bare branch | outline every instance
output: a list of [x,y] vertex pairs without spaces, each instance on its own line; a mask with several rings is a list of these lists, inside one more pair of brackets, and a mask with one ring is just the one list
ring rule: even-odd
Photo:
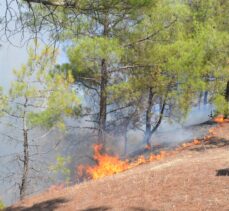
[[110,72],[108,73],[116,72],[125,71],[126,70],[140,68],[152,68],[156,66],[154,65],[128,65],[130,66],[125,66],[116,68],[108,71]]
[[139,44],[140,43],[151,39],[157,35],[161,32],[165,30],[166,29],[167,29],[177,22],[177,16],[176,18],[167,25],[166,25],[161,29],[160,29],[153,33],[147,36],[132,43],[125,45],[125,47],[130,47],[136,44]]
[[58,6],[71,8],[75,8],[76,6],[76,5],[75,1],[58,0],[54,1],[44,0],[23,0],[26,2],[30,4],[30,3],[34,3],[41,4],[48,6]]

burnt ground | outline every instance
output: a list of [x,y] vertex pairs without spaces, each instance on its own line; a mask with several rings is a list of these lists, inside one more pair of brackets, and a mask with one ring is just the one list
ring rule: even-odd
[[145,211],[149,210],[166,211],[176,210],[178,211],[201,210],[224,211],[229,211],[229,137],[229,123],[225,123],[220,126],[211,141],[205,144],[205,149],[202,145],[197,145],[186,148],[178,153],[163,160],[142,165],[122,173],[95,181],[90,181],[67,188],[58,188],[50,190],[19,202],[6,210],[9,211],[37,211],[68,210],[89,211],[122,210]]

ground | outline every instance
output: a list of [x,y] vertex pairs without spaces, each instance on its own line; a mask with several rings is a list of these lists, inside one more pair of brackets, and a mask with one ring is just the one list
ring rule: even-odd
[[68,211],[74,210],[83,211],[127,210],[140,211],[154,210],[166,211],[170,211],[174,210],[181,211],[207,210],[212,211],[229,211],[229,176],[228,172],[229,164],[229,123],[225,123],[219,126],[219,127],[209,143],[205,143],[205,148],[201,145],[197,145],[186,148],[177,153],[162,160],[142,165],[135,168],[116,175],[107,177],[94,181],[90,181],[67,188],[60,187],[32,197],[19,202],[6,210],[9,211],[34,211],[38,210],[45,211],[59,210]]

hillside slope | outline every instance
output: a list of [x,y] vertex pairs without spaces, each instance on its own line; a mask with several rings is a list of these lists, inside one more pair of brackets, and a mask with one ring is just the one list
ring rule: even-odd
[[196,210],[229,211],[229,176],[227,170],[229,167],[229,122],[221,125],[212,139],[211,143],[206,145],[206,150],[200,145],[187,148],[174,156],[167,158],[163,160],[142,165],[122,173],[95,181],[90,181],[64,189],[50,190],[44,193],[24,200],[7,209],[7,211],[62,210],[96,211],[97,210],[133,210],[137,211],[152,210],[162,210],[169,211],[174,210],[183,211]]

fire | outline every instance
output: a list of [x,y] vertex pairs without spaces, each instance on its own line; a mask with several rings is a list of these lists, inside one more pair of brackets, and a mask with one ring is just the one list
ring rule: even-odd
[[196,139],[191,142],[189,143],[184,143],[180,146],[183,148],[184,148],[190,147],[196,145],[200,145],[201,143],[202,142]]
[[[148,158],[142,155],[138,157],[135,161],[123,160],[121,160],[118,156],[114,156],[107,154],[102,153],[102,150],[103,146],[101,145],[94,145],[94,160],[97,164],[93,166],[84,166],[80,165],[78,168],[78,174],[79,176],[83,176],[87,175],[89,178],[94,179],[98,179],[106,176],[113,175],[120,172],[133,168],[142,164],[143,164],[164,159],[165,158],[170,156],[175,155],[183,150],[196,145],[201,145],[210,140],[210,138],[216,135],[216,131],[220,126],[221,125],[218,126],[210,129],[208,134],[201,140],[195,139],[192,142],[186,143],[181,144],[179,147],[172,151],[162,151],[158,154],[152,154],[148,156]],[[224,120],[222,116],[215,118],[215,122],[216,121],[221,123]]]
[[88,167],[86,170],[86,171],[92,178],[93,179],[97,179],[102,177],[111,175],[127,170],[129,165],[128,166],[128,161],[124,161],[120,160],[118,156],[111,156],[107,154],[101,154],[102,145],[94,145],[94,159],[97,163],[97,165],[96,166]]
[[113,175],[117,173],[122,172],[126,170],[131,169],[138,166],[149,162],[156,161],[160,160],[173,154],[173,153],[168,152],[166,151],[162,151],[158,154],[152,154],[148,157],[150,158],[145,158],[143,155],[139,156],[136,160],[131,162],[127,160],[123,161],[117,156],[112,156],[107,154],[103,154],[101,153],[102,147],[102,145],[94,145],[94,160],[96,161],[97,165],[93,166],[84,166],[80,165],[77,169],[79,177],[86,174],[84,172],[91,178],[95,180],[103,177]]
[[142,155],[140,156],[139,156],[137,160],[131,164],[129,168],[132,168],[139,165],[143,164],[147,162],[146,158]]
[[224,115],[219,115],[212,120],[215,121],[217,123],[223,123],[224,121]]
[[[83,167],[81,164],[78,168],[78,175],[80,176],[84,175],[83,171],[85,170],[87,174],[90,178],[94,179],[98,179],[107,176],[113,175],[117,173],[122,172],[126,170],[131,169],[140,165],[143,164],[155,161],[161,160],[169,156],[176,154],[175,151],[162,151],[158,154],[152,154],[147,158],[146,158],[142,155],[137,158],[136,160],[131,162],[127,160],[123,161],[117,156],[112,156],[107,154],[103,154],[101,153],[102,145],[94,145],[94,160],[96,161],[97,165],[93,166],[89,166]],[[189,143],[181,144],[183,145],[176,150],[179,151],[191,146],[200,144],[202,143],[198,140],[194,140],[193,142]]]

